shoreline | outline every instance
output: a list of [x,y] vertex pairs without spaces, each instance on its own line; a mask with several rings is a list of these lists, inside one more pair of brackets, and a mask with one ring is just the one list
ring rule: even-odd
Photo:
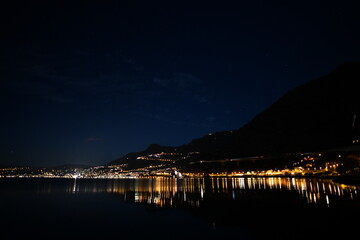
[[162,178],[186,179],[197,178],[280,178],[313,179],[322,179],[331,180],[334,182],[341,184],[360,186],[360,176],[301,176],[285,175],[269,176],[263,175],[265,176],[257,175],[248,175],[244,176],[185,176],[181,178],[169,176],[145,176],[133,177],[135,176],[129,177],[112,178],[100,177],[101,178],[83,177],[74,178],[66,177],[40,177],[42,176],[35,177],[31,177],[9,176],[0,176],[0,180],[3,179],[59,179],[94,180],[110,180],[133,179],[139,179]]

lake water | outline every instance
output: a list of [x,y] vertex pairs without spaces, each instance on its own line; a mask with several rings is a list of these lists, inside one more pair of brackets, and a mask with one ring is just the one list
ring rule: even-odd
[[143,179],[94,180],[78,179],[0,179],[0,209],[1,213],[0,232],[0,239],[15,239],[31,237],[33,239],[353,239],[358,233],[360,206],[360,187],[346,185],[335,183],[330,180],[293,178],[187,178],[183,179],[167,178],[147,178]]

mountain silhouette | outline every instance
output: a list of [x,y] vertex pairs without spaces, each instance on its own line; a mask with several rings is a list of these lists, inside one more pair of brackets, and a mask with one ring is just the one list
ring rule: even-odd
[[185,154],[191,152],[199,152],[198,158],[202,160],[208,160],[243,157],[261,155],[269,155],[313,151],[318,151],[350,145],[358,136],[360,128],[360,95],[357,87],[360,80],[360,62],[345,63],[329,74],[304,84],[290,91],[264,111],[256,116],[248,123],[239,129],[228,131],[216,132],[194,140],[187,144],[176,147],[165,147],[154,144],[144,151],[130,154],[109,163],[109,165],[132,162],[139,156],[161,152],[180,152]]

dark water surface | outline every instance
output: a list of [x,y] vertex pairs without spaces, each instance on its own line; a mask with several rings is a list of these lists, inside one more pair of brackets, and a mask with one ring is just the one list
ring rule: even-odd
[[142,179],[95,180],[76,179],[0,179],[0,239],[145,239],[354,239],[358,238],[360,209],[360,187],[346,185],[335,183],[330,180],[291,178],[189,178],[182,179],[166,178],[148,178]]

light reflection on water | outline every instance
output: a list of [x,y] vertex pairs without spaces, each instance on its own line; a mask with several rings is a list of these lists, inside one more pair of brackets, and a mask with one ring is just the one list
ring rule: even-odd
[[220,196],[227,199],[234,200],[241,200],[245,194],[249,194],[261,192],[289,192],[296,193],[299,198],[310,204],[324,205],[330,207],[333,201],[342,200],[360,200],[359,187],[336,183],[330,180],[324,179],[292,178],[266,178],[268,177],[258,178],[186,178],[182,179],[158,177],[154,178],[125,179],[115,180],[87,180],[79,179],[68,185],[66,191],[73,193],[97,193],[102,192],[116,194],[122,197],[124,200],[139,203],[144,203],[161,207],[168,207],[182,205],[187,205],[199,207],[204,198],[211,196]]
[[[0,239],[18,239],[28,237],[30,233],[43,239],[47,239],[55,233],[69,239],[143,239],[156,235],[158,240],[176,236],[180,239],[351,239],[356,233],[358,222],[354,220],[360,213],[360,198],[359,187],[340,184],[327,179],[263,177],[255,178],[181,178],[159,178],[118,179],[1,179],[0,186],[2,218],[0,220]],[[13,237],[15,233],[21,237]]]

